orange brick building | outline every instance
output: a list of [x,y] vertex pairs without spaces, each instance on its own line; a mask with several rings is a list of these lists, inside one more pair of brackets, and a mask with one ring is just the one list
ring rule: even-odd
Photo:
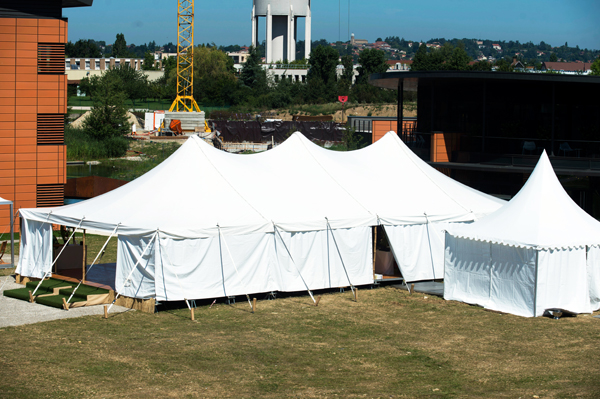
[[[62,17],[62,7],[92,6],[92,0],[16,0],[12,2],[3,2],[0,6],[0,197],[14,201],[15,208],[53,206],[62,205],[64,200],[64,185],[66,181],[66,147],[64,143],[64,116],[67,111],[67,79],[65,73],[65,45],[67,41],[68,21]],[[2,209],[0,213],[0,233],[9,227],[9,211]]]

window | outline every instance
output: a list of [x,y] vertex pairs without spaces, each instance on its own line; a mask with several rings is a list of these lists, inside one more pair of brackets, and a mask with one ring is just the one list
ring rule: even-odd
[[75,63],[76,67],[72,69],[80,70],[81,68],[81,64],[80,60],[76,59],[78,60],[75,60]]
[[90,60],[85,60],[85,68],[86,70],[90,70]]
[[38,73],[43,74],[65,74],[65,48],[64,44],[46,43],[38,43]]
[[71,69],[70,64],[70,59],[66,59],[65,62],[65,68],[66,70],[70,70]]
[[99,60],[95,60],[95,70],[100,70],[100,62]]
[[115,68],[119,68],[120,66],[120,60],[115,60]]
[[60,145],[64,144],[64,114],[37,114],[37,145]]

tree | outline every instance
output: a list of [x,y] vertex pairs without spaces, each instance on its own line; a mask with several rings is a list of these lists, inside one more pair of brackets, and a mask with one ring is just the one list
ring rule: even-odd
[[383,73],[388,70],[388,66],[386,62],[385,55],[383,51],[375,49],[364,49],[359,55],[359,62],[357,84],[367,84],[370,75],[376,73]]
[[80,39],[74,44],[69,41],[65,46],[65,56],[71,58],[98,58],[102,57],[101,51],[97,44],[92,40],[84,40]]
[[426,45],[423,42],[419,47],[413,59],[413,62],[411,66],[411,71],[426,71],[431,69],[429,58]]
[[339,86],[338,95],[348,95],[352,85],[352,81],[354,76],[353,59],[352,55],[346,55],[342,57],[342,64],[344,68],[344,71],[339,82]]
[[600,57],[598,57],[592,64],[590,68],[591,70],[591,75],[598,76],[600,76]]
[[310,58],[310,67],[307,78],[308,80],[313,79],[320,79],[325,84],[333,83],[336,79],[336,68],[338,64],[339,57],[339,53],[330,46],[325,46],[319,45],[311,51]]
[[557,54],[556,53],[552,53],[550,56],[550,57],[549,61],[552,62],[557,62],[558,60]]
[[471,60],[464,48],[464,44],[461,42],[459,42],[457,47],[454,48],[449,58],[445,63],[445,69],[450,70],[465,70],[469,69],[469,64]]
[[224,105],[223,94],[225,87],[231,87],[228,83],[235,81],[233,62],[223,51],[219,50],[215,45],[210,47],[198,47],[194,48],[194,94],[196,101],[218,105]]
[[142,66],[143,71],[144,70],[155,70],[154,64],[155,58],[154,60],[154,55],[148,51],[145,54]]
[[112,48],[111,56],[116,58],[121,57],[128,57],[129,55],[129,50],[128,52],[126,41],[124,37],[124,34],[120,33],[116,35],[116,39],[114,44]]
[[93,106],[88,116],[83,124],[83,129],[87,135],[95,140],[103,142],[109,150],[109,156],[121,156],[127,151],[127,141],[122,137],[131,131],[130,130],[125,103],[126,96],[122,89],[120,79],[113,74],[104,73],[98,80],[97,84],[93,90]]
[[502,58],[498,60],[497,61],[495,65],[497,67],[497,71],[502,72],[513,72],[514,70],[513,64],[512,66],[506,59]]
[[242,84],[254,90],[259,95],[267,91],[267,77],[266,72],[262,66],[262,61],[259,53],[256,47],[250,46],[249,55],[241,70],[240,79]]

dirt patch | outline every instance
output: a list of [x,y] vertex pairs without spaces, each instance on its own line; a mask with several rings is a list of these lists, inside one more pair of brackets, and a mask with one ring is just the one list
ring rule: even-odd
[[[136,125],[136,129],[137,131],[141,131],[143,130],[143,126],[139,121],[137,117],[132,113],[131,112],[127,112],[127,116],[129,125],[135,124]],[[83,123],[88,117],[91,112],[92,111],[87,111],[74,121],[70,125],[75,128],[79,128],[83,127]]]
[[[385,104],[381,105],[361,105],[348,108],[344,110],[344,119],[342,122],[342,110],[337,110],[333,115],[333,120],[336,122],[341,122],[346,123],[348,115],[363,116],[370,116],[393,117],[397,117],[397,105],[393,104]],[[272,118],[281,119],[285,121],[291,121],[296,113],[292,114],[289,110],[270,110],[265,114]],[[417,117],[416,107],[412,106],[406,106],[403,113],[404,117]]]

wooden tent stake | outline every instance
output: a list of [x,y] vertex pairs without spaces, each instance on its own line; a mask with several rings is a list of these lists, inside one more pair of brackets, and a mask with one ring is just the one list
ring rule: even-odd
[[195,321],[194,307],[192,307],[190,308],[191,316],[191,320],[194,321]]
[[354,297],[356,302],[358,302],[358,290],[355,286],[354,288]]
[[29,291],[29,299],[30,303],[33,303],[35,298],[33,296],[31,291]]
[[318,295],[315,302],[315,306],[318,306],[321,299],[321,298],[320,294],[319,297]]
[[108,306],[106,305],[104,305],[104,319],[108,319]]
[[256,309],[256,305],[257,299],[255,298],[253,298],[252,303],[252,313],[254,313]]
[[415,284],[413,284],[415,283],[411,284],[410,288],[409,293],[412,295],[414,291]]
[[62,300],[63,304],[63,309],[65,310],[69,310],[69,304],[67,303],[65,298],[63,296]]

